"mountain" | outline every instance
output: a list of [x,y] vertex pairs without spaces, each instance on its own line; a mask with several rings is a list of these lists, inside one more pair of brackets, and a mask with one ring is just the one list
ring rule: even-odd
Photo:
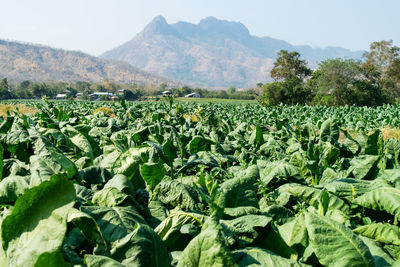
[[0,40],[0,78],[6,77],[13,81],[31,80],[38,81],[46,81],[50,80],[59,81],[86,81],[97,82],[105,80],[114,81],[120,83],[130,83],[135,82],[139,84],[151,84],[158,85],[164,81],[171,85],[178,85],[178,83],[169,79],[155,76],[139,69],[125,62],[102,59],[79,52],[52,48],[45,46]]
[[287,42],[269,37],[259,37],[250,35],[249,31],[242,23],[223,20],[219,20],[213,17],[206,18],[195,24],[184,22],[169,24],[162,16],[158,16],[131,40],[101,55],[102,58],[122,60],[148,72],[193,84],[210,87],[226,87],[232,85],[238,87],[245,87],[252,86],[259,82],[265,82],[269,76],[269,72],[272,68],[277,51],[283,49],[291,51],[298,51],[314,68],[320,61],[330,58],[351,58],[360,59],[363,52],[359,51],[354,52],[340,47],[314,48],[307,46],[293,46]]

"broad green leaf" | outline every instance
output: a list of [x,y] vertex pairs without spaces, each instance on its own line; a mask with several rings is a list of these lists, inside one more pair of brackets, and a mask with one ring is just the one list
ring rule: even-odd
[[25,192],[29,187],[30,180],[30,176],[11,176],[4,178],[0,183],[0,205],[8,204],[12,203],[17,200],[17,198]]
[[258,200],[257,195],[255,189],[255,183],[257,182],[259,175],[258,167],[255,165],[249,167],[243,172],[237,174],[237,177],[228,180],[221,184],[220,189],[220,196],[221,202],[225,208],[234,208],[242,206],[249,206],[253,207],[258,208]]
[[348,228],[346,226],[326,217],[315,214],[316,213],[308,212],[304,215],[311,244],[317,257],[321,264],[328,266],[374,266],[374,260],[367,246]]
[[69,178],[70,178],[74,177],[77,172],[77,169],[74,163],[64,155],[53,149],[51,151],[50,149],[50,154],[61,166],[66,172]]
[[178,263],[178,267],[188,267],[211,266],[222,267],[237,266],[227,245],[221,226],[211,217],[205,224],[200,234],[191,241],[184,250],[182,255]]
[[121,191],[128,193],[134,193],[135,190],[133,185],[131,181],[129,180],[127,176],[120,174],[118,174],[114,176],[104,185],[104,189],[105,188],[113,187]]
[[352,202],[356,204],[373,210],[385,211],[393,215],[398,219],[400,219],[400,189],[387,187],[383,188],[379,188],[368,192],[360,196]]
[[378,186],[370,181],[347,178],[337,179],[323,185],[328,191],[341,198],[344,198],[350,201],[355,198],[367,192],[377,188]]
[[287,178],[299,175],[299,169],[296,167],[288,163],[279,161],[269,163],[266,167],[260,167],[260,176],[261,180],[264,185],[268,185],[274,178]]
[[337,123],[332,120],[334,119],[327,119],[322,125],[320,131],[320,139],[323,141],[339,140],[339,128]]
[[360,239],[365,243],[363,244],[367,245],[373,257],[375,262],[375,266],[384,267],[388,267],[393,265],[394,264],[394,260],[388,254],[378,243],[373,241],[373,240],[363,236],[360,236]]
[[379,158],[379,156],[369,155],[361,155],[363,156],[358,156],[353,158],[350,163],[353,168],[352,172],[355,178],[361,179],[368,178],[367,175],[375,165],[375,164]]
[[131,202],[131,204],[134,200],[128,195],[124,193],[113,187],[108,187],[96,192],[93,196],[92,200],[93,204],[97,206],[110,207],[121,206],[125,202]]
[[389,244],[400,245],[400,230],[397,226],[386,223],[372,223],[370,224],[358,227],[353,231],[356,232],[356,233],[367,237],[379,242],[385,243]]
[[139,169],[139,165],[144,162],[148,162],[148,153],[151,147],[134,147],[129,149],[120,155],[115,161],[112,167],[113,172],[116,174],[122,174],[126,176],[130,179],[132,179]]
[[171,251],[178,250],[183,250],[189,242],[193,237],[189,235],[186,235],[181,232],[181,228],[185,225],[190,224],[196,226],[200,229],[205,221],[205,216],[200,214],[181,212],[177,212],[170,215],[165,219],[155,228],[155,232],[159,235],[166,245]]
[[250,137],[249,142],[257,148],[259,148],[264,142],[262,129],[261,129],[260,125],[257,125],[255,130],[252,133]]
[[166,172],[164,166],[160,163],[152,163],[148,162],[141,165],[140,169],[140,173],[147,186],[150,191],[153,191],[154,189],[161,181],[163,179]]
[[102,185],[112,178],[111,174],[108,170],[101,167],[91,166],[79,171],[78,176],[78,181],[82,184],[88,187],[92,185]]
[[214,144],[214,141],[208,138],[207,138],[200,136],[194,136],[192,140],[191,140],[188,145],[190,154],[194,154],[200,151],[205,151],[209,149],[211,144]]
[[[298,184],[291,183],[280,186],[277,190],[280,193],[288,192],[295,197],[299,198],[303,201],[308,203],[314,207],[318,209],[319,202],[319,198],[322,190],[302,185]],[[328,193],[329,195],[329,210],[333,210],[338,209],[342,211],[343,213],[347,214],[350,212],[350,208],[343,200],[332,194]]]
[[279,232],[282,237],[287,244],[294,249],[299,252],[303,253],[309,243],[308,236],[307,227],[306,229],[304,214],[301,214],[293,220],[278,227]]
[[104,256],[96,255],[92,255],[86,254],[85,256],[85,260],[84,260],[88,267],[126,267],[125,265],[111,258]]
[[220,222],[226,224],[228,228],[233,234],[238,243],[239,247],[243,247],[251,244],[259,235],[263,231],[267,231],[269,225],[272,220],[272,218],[262,215],[247,215],[231,220],[225,220]]
[[94,158],[93,149],[89,141],[86,136],[77,130],[73,127],[70,126],[65,129],[67,131],[70,138],[71,142],[75,145],[86,154],[86,156],[90,157],[92,159]]
[[100,253],[107,253],[107,245],[97,224],[93,218],[87,214],[76,209],[71,208],[68,212],[68,216],[67,221],[73,223],[81,232],[91,245],[95,248],[95,252]]
[[60,164],[57,163],[54,159],[49,156],[38,156],[34,155],[30,157],[30,166],[31,178],[30,187],[38,185],[43,181],[49,180],[52,175],[62,173],[63,169]]
[[72,267],[72,265],[68,262],[66,262],[61,252],[57,250],[58,251],[48,252],[42,253],[38,258],[34,266],[37,267],[45,266],[64,267]]
[[4,160],[3,155],[4,151],[4,147],[3,147],[0,142],[0,181],[2,180],[3,176],[3,174]]
[[17,200],[11,214],[4,219],[1,226],[1,236],[2,246],[6,256],[5,261],[7,266],[33,266],[43,253],[52,253],[60,250],[67,230],[67,222],[68,210],[73,206],[75,199],[75,191],[73,186],[64,175],[56,175],[51,177],[49,181],[42,182],[39,186],[34,187],[28,190],[20,197]]
[[82,206],[81,210],[91,216],[95,220],[101,231],[104,238],[107,242],[112,243],[117,241],[125,237],[126,235],[135,230],[135,226],[137,222],[140,223],[147,224],[143,218],[137,210],[133,206],[121,207],[109,207],[87,206]]
[[161,222],[167,218],[169,213],[167,208],[163,205],[163,203],[156,199],[149,200],[148,207],[151,217],[146,219],[149,223],[149,224],[153,229],[157,227]]
[[157,186],[154,191],[154,196],[165,205],[168,207],[174,208],[177,207],[183,210],[194,210],[199,209],[199,198],[197,192],[191,187],[180,182],[176,180],[172,180],[170,181],[161,181]]
[[293,260],[288,259],[280,256],[268,250],[256,247],[249,247],[239,250],[233,251],[233,256],[235,260],[239,267],[252,266],[269,266],[284,267],[289,266],[294,267],[307,266],[309,265],[299,263]]
[[111,251],[111,257],[119,261],[126,266],[166,266],[166,267],[170,266],[170,260],[167,249],[164,243],[154,231],[153,229],[146,225],[137,224],[135,229],[122,239],[115,243]]

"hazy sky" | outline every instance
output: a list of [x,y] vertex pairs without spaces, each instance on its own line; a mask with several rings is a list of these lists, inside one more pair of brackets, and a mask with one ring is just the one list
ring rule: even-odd
[[393,39],[395,45],[400,46],[400,0],[394,0],[232,0],[75,0],[0,0],[0,39],[6,39],[43,44],[58,48],[78,50],[94,55],[98,55],[129,40],[156,16],[162,14],[170,24],[179,21],[197,23],[204,17],[215,16],[216,18],[242,22],[249,30],[252,35],[267,36],[284,40],[296,45],[305,44],[321,47],[330,46],[340,46],[354,50],[366,50],[372,41]]

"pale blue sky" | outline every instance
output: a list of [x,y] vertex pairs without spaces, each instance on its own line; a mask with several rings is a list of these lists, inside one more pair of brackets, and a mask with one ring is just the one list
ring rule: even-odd
[[400,46],[400,0],[277,0],[273,1],[267,0],[107,0],[0,0],[0,39],[15,40],[49,45],[53,47],[82,51],[94,55],[98,55],[132,38],[136,34],[157,15],[163,15],[169,23],[184,21],[195,23],[207,16],[215,16],[216,18],[242,22],[249,30],[252,35],[267,36],[284,40],[296,45],[305,44],[321,47],[330,46],[340,46],[354,50],[366,50],[372,41],[393,39],[395,45]]

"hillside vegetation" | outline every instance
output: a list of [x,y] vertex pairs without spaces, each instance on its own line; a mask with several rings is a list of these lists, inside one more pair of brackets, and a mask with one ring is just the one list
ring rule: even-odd
[[100,82],[106,80],[122,83],[130,83],[135,82],[141,84],[154,84],[158,85],[163,82],[167,82],[171,84],[179,84],[171,80],[155,76],[123,62],[102,59],[79,52],[51,48],[46,46],[36,45],[0,40],[0,77],[5,77],[13,81],[22,81],[26,80],[39,81],[65,81],[72,82],[77,81]]

